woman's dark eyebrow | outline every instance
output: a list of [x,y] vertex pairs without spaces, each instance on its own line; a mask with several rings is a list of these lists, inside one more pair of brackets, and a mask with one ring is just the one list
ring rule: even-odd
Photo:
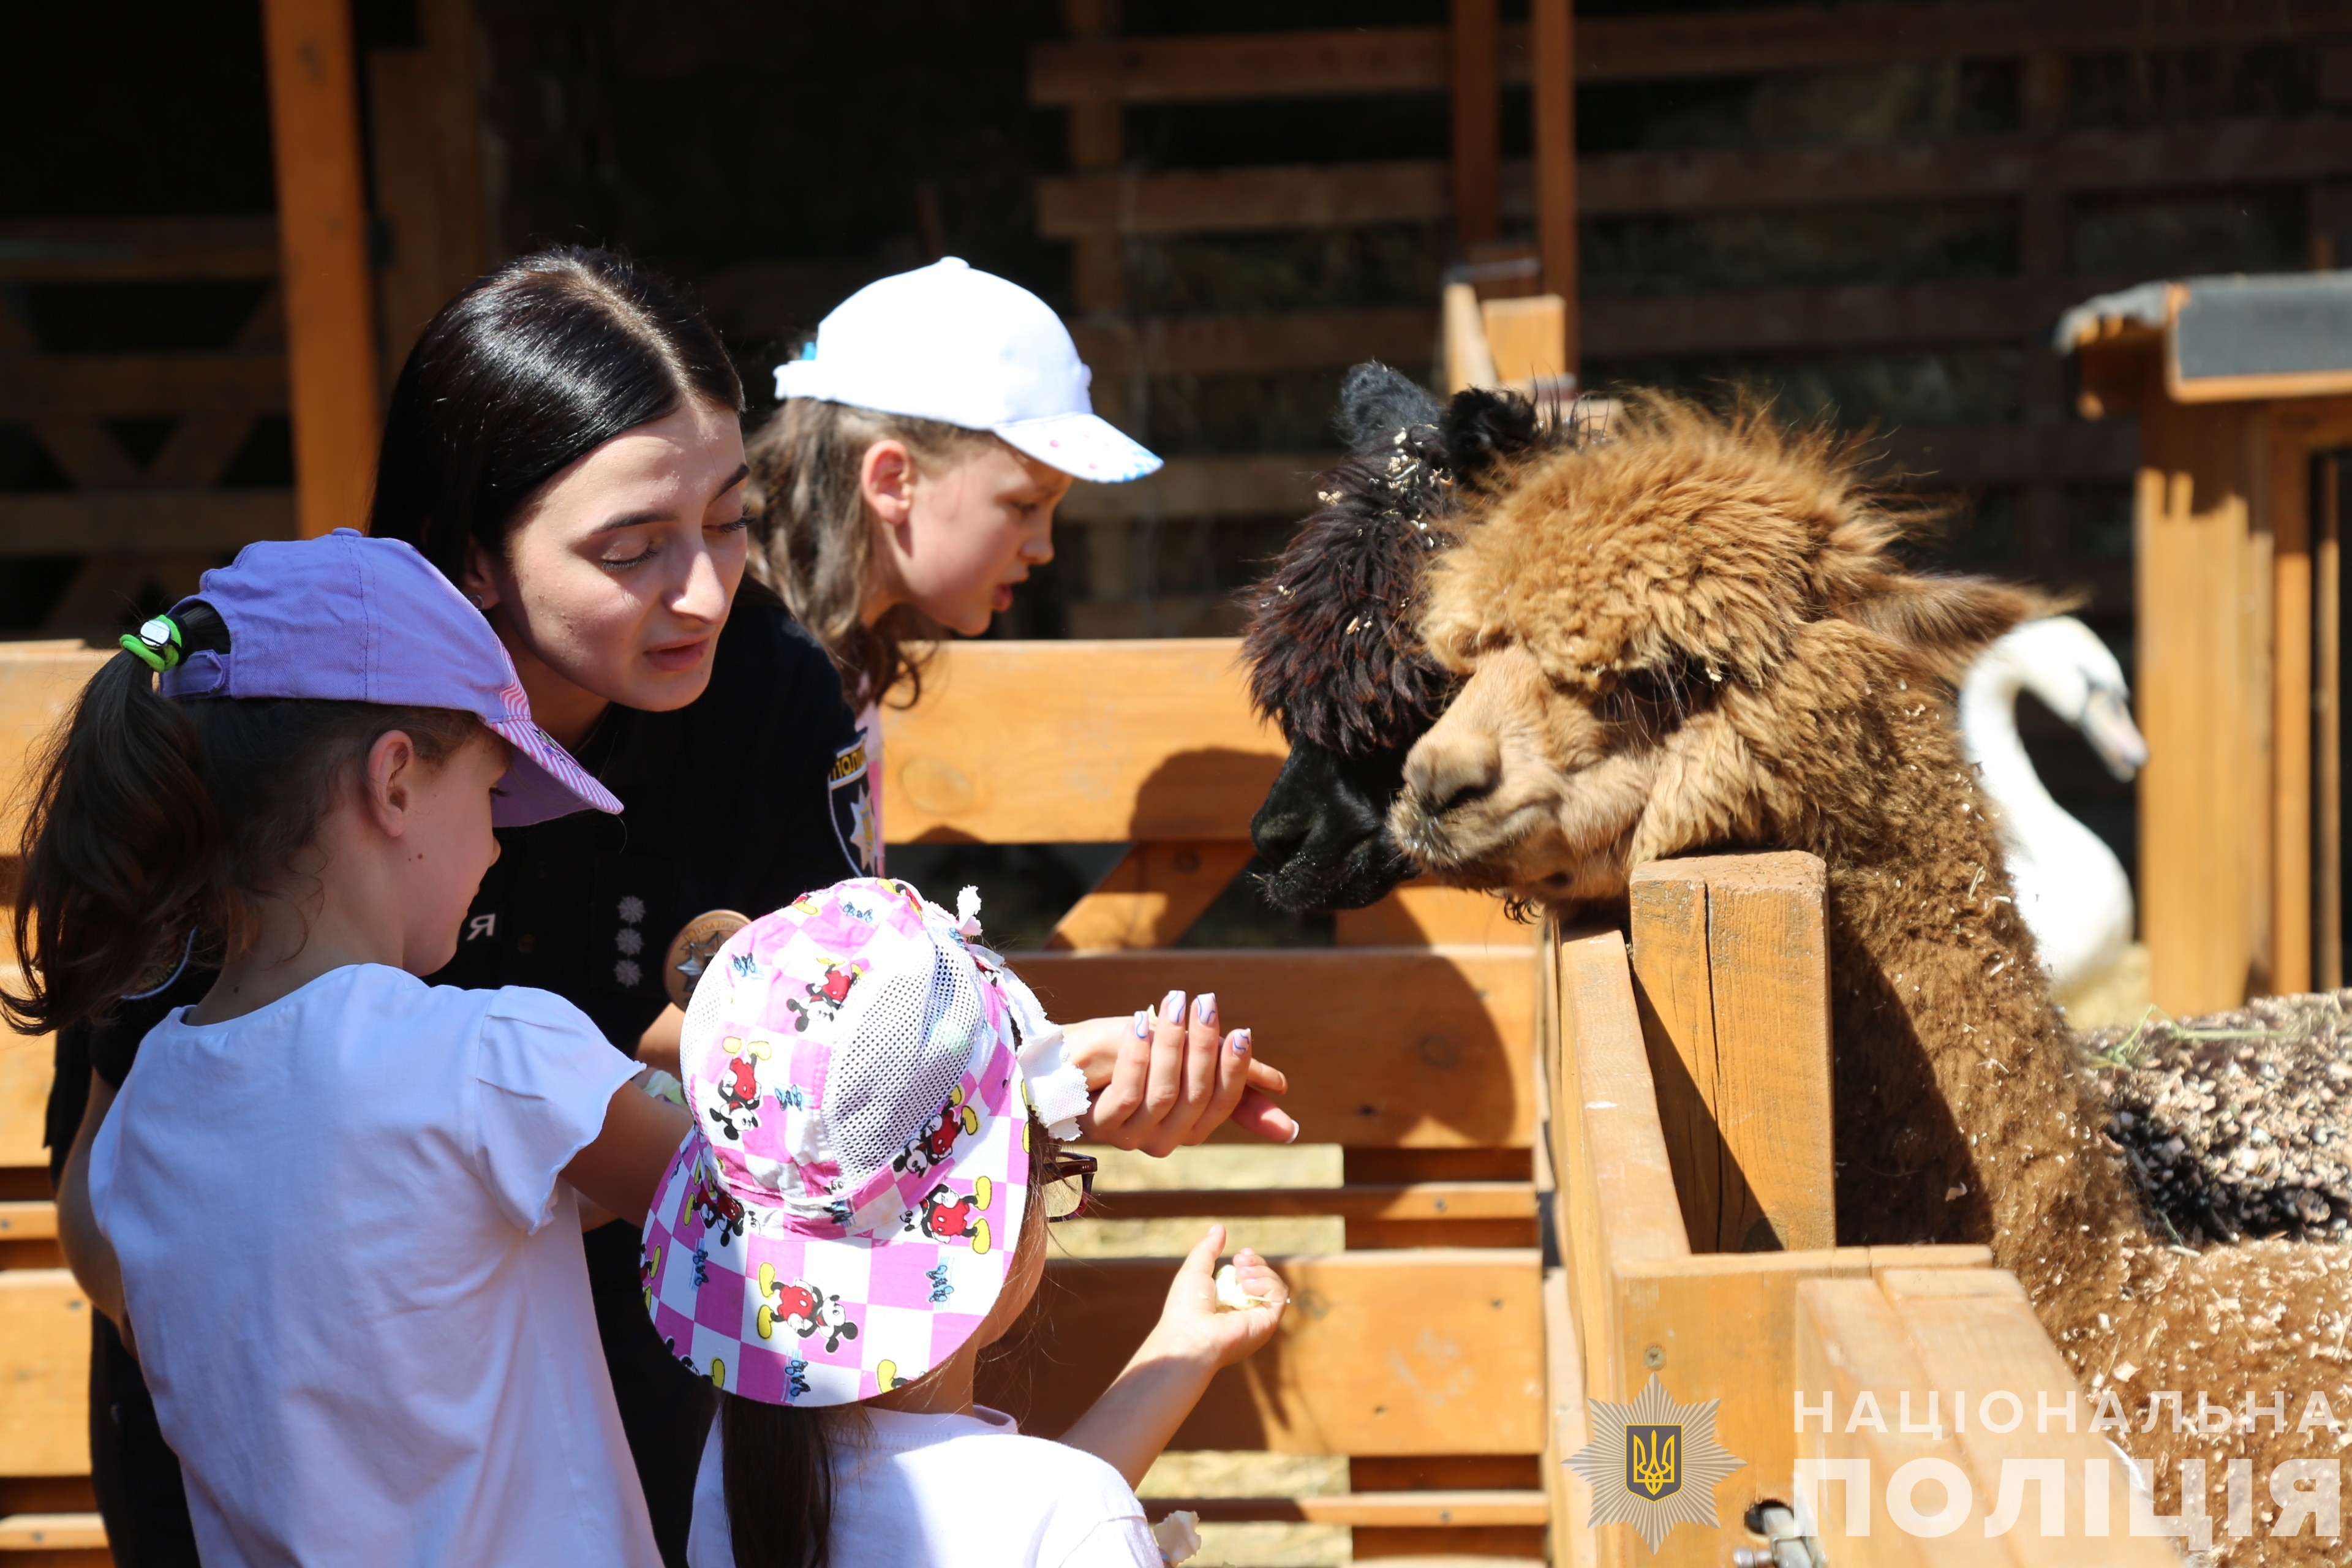
[[[649,509],[642,510],[619,514],[608,520],[593,531],[592,536],[643,524],[673,521],[676,513],[663,509]],[[750,470],[747,463],[740,466],[719,489],[717,494],[722,495],[744,482],[749,478]]]

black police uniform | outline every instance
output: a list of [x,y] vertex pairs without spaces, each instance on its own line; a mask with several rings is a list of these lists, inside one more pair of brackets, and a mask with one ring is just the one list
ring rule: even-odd
[[[716,908],[763,914],[807,891],[875,868],[875,817],[862,737],[827,655],[764,589],[745,583],[719,642],[710,686],[692,705],[667,714],[610,708],[579,753],[582,761],[625,805],[618,818],[590,811],[497,834],[502,847],[462,926],[456,959],[428,981],[472,988],[522,984],[555,992],[581,1007],[625,1055],[668,1003],[659,967],[672,937],[693,916]],[[595,1309],[616,1399],[665,1562],[682,1566],[696,1473],[716,1391],[671,1358],[645,1313],[638,1268],[638,1218],[630,1215],[584,1237]],[[123,1477],[120,1486],[100,1481],[101,1510],[115,1532],[110,1489],[127,1510],[122,1539],[173,1538],[185,1532],[184,1500],[160,1478],[170,1458],[136,1373],[101,1319],[93,1357],[91,1418],[94,1470]],[[150,1003],[125,1004],[101,1029],[63,1031],[49,1119],[53,1149],[62,1152],[79,1123],[90,1068],[118,1086],[141,1037],[172,1007],[199,999],[211,976],[193,975]],[[163,1552],[143,1561],[194,1563],[193,1541],[184,1558]]]

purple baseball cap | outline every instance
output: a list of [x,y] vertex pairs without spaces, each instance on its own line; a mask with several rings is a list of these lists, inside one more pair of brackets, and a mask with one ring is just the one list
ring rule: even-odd
[[161,674],[159,690],[166,698],[292,698],[445,709],[473,713],[511,744],[511,762],[492,808],[495,826],[523,826],[587,808],[618,814],[623,805],[535,723],[509,654],[483,616],[442,574],[405,542],[372,538],[347,528],[310,540],[259,542],[244,547],[230,566],[204,573],[197,594],[173,606],[172,616],[198,600],[216,613],[230,633],[227,652],[197,649]]

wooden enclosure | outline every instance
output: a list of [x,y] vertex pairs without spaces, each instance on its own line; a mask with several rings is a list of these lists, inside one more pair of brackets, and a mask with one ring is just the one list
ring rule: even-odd
[[2209,279],[2151,285],[2091,301],[2070,313],[2060,337],[2079,357],[2084,413],[2137,416],[2141,439],[2134,531],[2141,604],[2137,692],[2151,760],[2140,777],[2139,903],[2156,1001],[2178,1016],[2233,1008],[2248,995],[2343,985],[2341,455],[2352,449],[2352,272],[2274,279]]
[[[1490,898],[1414,885],[1339,920],[1328,949],[1171,950],[1247,859],[1246,825],[1282,757],[1281,738],[1250,713],[1230,641],[960,645],[940,653],[918,710],[889,714],[886,815],[896,840],[1129,842],[1129,853],[1017,967],[1061,1016],[1120,1014],[1175,985],[1209,984],[1294,1085],[1286,1101],[1308,1141],[1343,1147],[1339,1186],[1111,1194],[1114,1217],[1326,1214],[1344,1220],[1344,1250],[1278,1259],[1297,1303],[1272,1347],[1215,1380],[1176,1447],[1344,1456],[1349,1486],[1338,1495],[1154,1499],[1220,1521],[1302,1521],[1351,1526],[1357,1558],[1462,1553],[1587,1567],[1651,1561],[1629,1526],[1589,1528],[1590,1488],[1564,1464],[1592,1438],[1587,1399],[1625,1402],[1655,1374],[1677,1401],[1716,1401],[1719,1441],[1743,1464],[1716,1489],[1717,1528],[1675,1525],[1657,1560],[1724,1566],[1764,1542],[1741,1522],[1752,1503],[1798,1501],[1797,1466],[1939,1458],[1971,1479],[1975,1510],[1958,1534],[1924,1541],[1895,1529],[1875,1486],[1820,1511],[1836,1564],[2158,1563],[2161,1541],[2080,1539],[2084,1488],[2067,1483],[2068,1536],[1983,1538],[2006,1460],[2103,1458],[2090,1435],[1795,1428],[1792,1409],[1870,1390],[1890,1413],[1959,1389],[2063,1402],[2074,1384],[2011,1278],[1974,1247],[1835,1248],[1828,1154],[1829,997],[1821,866],[1801,854],[1699,858],[1643,867],[1632,891],[1630,932],[1514,925]],[[104,1563],[84,1443],[88,1307],[58,1261],[40,1142],[51,1042],[5,1037],[0,1068],[0,1551],[38,1550],[55,1563]],[[1034,1358],[999,1364],[982,1395],[1050,1435],[1083,1409],[1155,1317],[1172,1258],[1056,1259]],[[0,737],[21,757],[102,656],[58,645],[0,651]]]

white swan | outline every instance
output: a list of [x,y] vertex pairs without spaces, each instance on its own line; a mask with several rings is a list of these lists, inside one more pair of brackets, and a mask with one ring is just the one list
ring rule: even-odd
[[2022,624],[1988,648],[1969,668],[1959,693],[1959,721],[1964,747],[1993,804],[2020,912],[2034,935],[2042,963],[2061,1001],[2102,983],[2126,963],[2132,946],[2135,905],[2126,870],[2104,841],[2057,805],[2039,778],[2019,737],[2014,715],[2017,694],[2026,689],[2081,732],[2116,777],[2128,781],[2147,760],[2147,746],[2129,713],[2127,683],[2113,654],[2089,627],[2071,616],[2053,616]]

